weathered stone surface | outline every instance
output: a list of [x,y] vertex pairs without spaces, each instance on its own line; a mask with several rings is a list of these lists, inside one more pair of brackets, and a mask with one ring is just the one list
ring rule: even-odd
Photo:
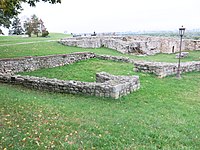
[[128,57],[117,56],[105,55],[100,55],[96,54],[95,57],[101,59],[105,60],[109,60],[121,62],[129,63],[133,63],[136,62],[132,59]]
[[[28,57],[13,59],[0,59],[0,82],[15,84],[19,84],[29,88],[33,88],[41,90],[46,90],[56,92],[64,93],[79,94],[83,94],[104,97],[110,97],[116,99],[124,95],[131,94],[129,93],[135,91],[140,88],[139,76],[132,76],[128,77],[124,76],[116,76],[105,73],[99,73],[96,75],[97,81],[92,83],[87,82],[73,81],[67,81],[55,79],[49,79],[44,77],[40,78],[39,77],[27,76],[15,75],[14,73],[26,71],[31,71],[43,68],[47,68],[61,66],[68,64],[71,64],[78,61],[93,58],[97,56],[93,53],[84,52],[86,53],[75,53],[63,55],[56,55],[37,57]],[[104,57],[104,59],[108,59],[117,61],[121,61],[130,62],[130,60],[126,58],[122,58],[105,56],[100,56],[96,58]]]
[[111,37],[109,36],[106,36],[102,37],[83,37],[71,38],[61,39],[59,42],[62,44],[69,46],[74,46],[86,48],[94,48],[105,47],[113,49],[118,51],[122,53],[129,53],[142,54],[146,54],[150,55],[161,52],[157,49],[156,44],[158,43],[154,42],[148,43],[150,42],[148,42],[135,39],[131,39],[130,37],[127,38],[119,36],[115,36]]
[[[140,72],[152,73],[162,78],[167,76],[176,74],[177,73],[178,63],[174,63],[156,62],[151,62],[139,61],[134,63],[135,67],[135,71]],[[200,61],[194,61],[192,62],[183,62],[180,67],[181,73],[196,71],[200,71]]]
[[[105,73],[100,73],[96,74],[96,82],[91,83],[87,82],[73,81],[67,81],[55,79],[50,79],[43,77],[41,78],[28,76],[14,75],[14,73],[26,71],[30,71],[35,70],[42,68],[46,68],[60,66],[73,63],[81,60],[93,58],[97,58],[101,59],[117,61],[130,63],[134,63],[136,71],[146,72],[150,73],[154,73],[160,77],[164,77],[170,75],[176,74],[177,70],[177,63],[149,62],[136,61],[127,57],[112,56],[104,55],[96,55],[93,53],[75,53],[64,55],[57,55],[37,57],[27,57],[15,59],[0,59],[0,82],[15,84],[19,84],[29,88],[33,88],[41,90],[45,90],[64,93],[79,94],[84,94],[94,96],[106,97],[110,97],[116,99],[122,96],[129,94],[134,91],[138,90],[140,87],[139,76],[116,76]],[[200,71],[200,62],[188,62],[186,63],[181,63],[181,72]]]
[[97,82],[91,82],[71,81],[67,81],[55,79],[42,78],[30,76],[13,75],[0,73],[0,82],[6,83],[17,84],[22,85],[26,87],[31,88],[42,90],[46,90],[56,92],[64,93],[79,94],[83,94],[96,96],[105,97],[110,97],[116,99],[125,95],[129,94],[134,91],[138,90],[140,87],[139,77],[137,76],[116,76],[103,72],[96,74]]
[[[180,57],[181,58],[183,58],[188,57],[189,53],[190,52],[181,52]],[[177,53],[175,58],[179,58],[179,53]]]
[[[87,48],[94,48],[105,47],[113,49],[118,51],[122,53],[134,54],[153,55],[157,53],[174,53],[179,51],[180,45],[180,39],[178,38],[161,37],[149,36],[102,36],[98,36],[96,37],[84,37],[70,38],[62,39],[61,38],[60,43],[68,46],[75,46]],[[200,40],[185,39],[183,40],[182,49],[185,50],[200,50]]]
[[43,56],[37,57],[27,57],[11,59],[0,59],[0,73],[14,73],[27,71],[31,71],[43,68],[49,68],[71,64],[78,61],[88,59],[96,57],[94,53],[84,52],[83,53],[79,52],[79,53],[66,54],[58,55]]

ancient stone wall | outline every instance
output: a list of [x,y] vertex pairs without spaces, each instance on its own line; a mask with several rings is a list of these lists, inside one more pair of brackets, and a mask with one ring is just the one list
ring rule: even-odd
[[[173,75],[177,73],[177,69],[178,65],[177,63],[156,62],[151,62],[134,60],[130,58],[126,57],[119,56],[101,55],[97,55],[97,53],[95,57],[101,59],[105,60],[109,60],[121,62],[130,63],[134,64],[135,68],[134,67],[134,71],[139,72],[152,73],[156,75],[161,78],[171,75]],[[198,61],[194,61],[192,62],[181,62],[181,73],[196,71],[200,71],[200,62]]]
[[[136,40],[119,36],[115,36],[111,37],[109,36],[105,36],[103,37],[77,37],[62,39],[58,42],[60,43],[67,46],[74,46],[86,48],[96,48],[105,47],[113,49],[118,51],[121,53],[128,53],[145,54],[151,55],[157,53],[158,53],[161,51],[153,47],[151,43],[147,43],[146,41],[136,41]],[[152,44],[155,45],[155,42]]]
[[[153,55],[157,53],[174,53],[179,51],[180,47],[180,39],[178,38],[161,37],[147,36],[99,36],[95,37],[83,37],[71,38],[61,39],[59,42],[62,44],[69,46],[74,46],[88,48],[94,48],[105,47],[113,49],[118,51],[122,53],[127,53],[132,54],[130,53],[137,54],[142,54]],[[200,42],[199,40],[185,39],[184,38],[182,46],[182,50],[200,50]]]
[[7,83],[22,85],[26,87],[31,88],[42,90],[46,90],[48,91],[64,93],[79,94],[84,94],[93,96],[104,97],[110,97],[116,99],[125,95],[129,94],[134,91],[138,90],[140,86],[139,77],[137,76],[117,76],[111,75],[107,73],[102,72],[97,74],[97,82],[89,82],[73,81],[69,81],[54,79],[42,78],[30,76],[13,75],[9,74],[0,74],[0,82]]
[[82,53],[76,53],[60,55],[41,56],[39,57],[29,57],[10,59],[0,59],[0,73],[14,73],[27,71],[31,71],[43,68],[49,68],[66,65],[67,64],[71,64],[78,61],[88,59],[96,57],[94,53],[84,52]]
[[130,63],[134,63],[136,61],[128,57],[117,56],[105,55],[100,55],[96,54],[95,57],[96,58],[106,60],[110,60],[120,62]]
[[[167,76],[176,74],[177,73],[178,65],[177,63],[173,63],[157,62],[149,62],[139,61],[134,63],[135,67],[134,70],[138,72],[152,73],[162,78]],[[191,62],[182,62],[180,67],[181,73],[183,73],[195,71],[200,71],[200,61],[195,62],[195,61]]]
[[100,73],[96,74],[97,82],[91,82],[93,83],[88,82],[74,81],[67,81],[55,79],[49,79],[44,77],[40,78],[39,77],[27,76],[15,75],[15,73],[27,71],[31,71],[43,68],[49,68],[71,64],[78,61],[93,58],[97,56],[93,53],[85,52],[81,53],[75,53],[63,55],[39,56],[41,57],[29,57],[9,59],[0,59],[0,82],[22,85],[26,87],[57,92],[64,93],[79,94],[83,94],[104,97],[110,97],[116,99],[124,95],[126,95],[140,88],[139,77],[137,76],[116,76],[105,73]]
[[[63,55],[57,55],[37,57],[29,57],[13,59],[0,59],[0,82],[15,84],[19,84],[26,87],[57,92],[64,93],[79,94],[83,94],[104,97],[110,97],[116,99],[120,97],[128,94],[139,89],[140,87],[139,76],[116,76],[105,73],[100,73],[96,74],[96,82],[67,81],[55,79],[50,79],[43,77],[42,78],[36,77],[16,75],[14,73],[20,72],[38,70],[36,69],[55,67],[73,63],[80,60],[88,59],[93,58],[97,58],[106,60],[110,60],[122,62],[133,63],[135,66],[135,71],[145,72],[149,73],[153,73],[160,77],[164,77],[170,75],[177,74],[177,63],[152,62],[136,61],[127,57],[116,56],[102,55],[96,55],[93,53],[83,52],[85,53],[75,53]],[[189,62],[181,63],[181,73],[188,72],[196,71],[200,71],[200,61],[196,62]]]

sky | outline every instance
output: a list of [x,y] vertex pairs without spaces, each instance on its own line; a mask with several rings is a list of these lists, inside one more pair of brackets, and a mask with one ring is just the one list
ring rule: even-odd
[[94,31],[98,33],[103,32],[123,32],[130,31],[134,32],[139,31],[143,31],[176,30],[183,25],[187,29],[193,29],[200,28],[200,0],[62,0],[61,4],[52,4],[41,2],[37,4],[34,8],[29,7],[27,4],[23,4],[23,10],[19,17],[22,18],[29,17],[34,14],[43,20],[45,25],[50,32],[60,32],[62,33],[66,31],[69,33],[93,33]]

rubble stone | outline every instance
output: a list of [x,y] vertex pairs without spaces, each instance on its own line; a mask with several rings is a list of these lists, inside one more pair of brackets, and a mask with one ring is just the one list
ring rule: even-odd
[[[152,62],[142,61],[138,61],[134,63],[135,69],[134,67],[134,71],[140,72],[151,73],[155,74],[156,75],[161,78],[171,75],[173,75],[177,74],[178,64],[179,63],[175,63],[157,62]],[[183,73],[195,71],[200,71],[200,61],[193,61],[191,62],[182,62],[180,66],[180,70],[182,74]]]
[[[98,82],[93,82],[69,81],[54,79],[49,79],[44,77],[24,76],[19,75],[15,75],[15,73],[27,71],[32,71],[43,68],[49,68],[71,64],[78,61],[93,58],[97,56],[93,53],[86,52],[82,53],[75,53],[63,55],[56,55],[36,57],[29,57],[10,59],[0,59],[0,82],[15,84],[19,84],[29,88],[33,88],[41,90],[46,90],[56,92],[64,93],[79,94],[83,94],[104,97],[110,97],[116,99],[122,96],[129,94],[134,91],[138,90],[140,86],[139,77],[137,76],[116,76],[105,73],[98,73],[96,76]],[[128,60],[121,57],[120,60],[128,61]],[[104,56],[108,59],[114,59],[107,56]],[[116,58],[117,61],[119,58]]]
[[22,85],[26,87],[31,88],[42,90],[46,90],[48,91],[64,93],[79,94],[91,95],[92,96],[108,97],[112,98],[117,99],[121,97],[139,89],[140,87],[139,77],[137,76],[116,76],[103,72],[96,74],[97,82],[89,82],[73,81],[69,81],[54,79],[42,78],[30,76],[13,75],[0,73],[0,82],[7,83]]
[[[180,58],[184,58],[188,57],[189,53],[190,52],[181,52],[180,57]],[[179,53],[177,53],[175,58],[179,58]]]
[[[159,53],[174,53],[179,51],[180,47],[180,39],[178,38],[165,37],[145,36],[97,36],[93,37],[83,37],[69,38],[61,39],[59,42],[64,45],[70,46],[74,46],[86,48],[95,48],[106,47],[118,51],[122,53],[130,54],[147,55],[153,55]],[[182,49],[185,50],[200,50],[200,40],[185,39],[183,40]]]

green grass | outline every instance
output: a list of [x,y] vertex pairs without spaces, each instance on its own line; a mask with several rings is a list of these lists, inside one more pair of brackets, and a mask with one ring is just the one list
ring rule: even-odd
[[[31,44],[23,45],[0,46],[0,58],[11,58],[29,56],[39,56],[57,54],[66,54],[76,52],[85,52],[85,51],[89,52],[93,52],[97,54],[120,56],[129,57],[136,60],[158,61],[163,62],[175,62],[179,61],[175,58],[175,54],[159,54],[152,56],[146,56],[144,57],[132,55],[122,54],[114,50],[105,48],[99,48],[95,49],[85,48],[71,47],[62,45],[54,41],[54,42],[35,43]],[[200,61],[200,51],[192,51],[194,52],[190,52],[188,57],[181,60],[182,62],[191,61]]]
[[[66,66],[48,69],[43,69],[32,72],[20,73],[24,75],[27,74],[37,76],[42,76],[67,80],[78,80],[91,82],[95,81],[95,73],[105,71],[117,75],[140,75],[141,88],[138,91],[117,100],[81,95],[62,94],[28,89],[21,86],[4,84],[0,83],[0,149],[102,149],[168,149],[172,150],[183,149],[200,149],[200,129],[199,125],[200,119],[200,73],[196,72],[183,74],[182,79],[178,80],[173,76],[162,79],[160,79],[151,74],[139,73],[133,72],[133,65],[129,64],[102,60],[94,59],[82,61]],[[121,56],[126,56],[112,50],[104,48],[96,49],[85,49],[73,47],[67,47],[54,42],[46,43],[0,47],[0,58],[6,58],[28,56],[32,55],[35,56],[68,53],[80,51],[91,51],[100,54],[105,54]],[[160,54],[155,56],[142,57],[130,56],[135,59],[166,61],[170,62],[177,61],[173,55]],[[199,51],[194,52],[190,52],[190,57],[181,61],[195,60],[200,57]]]
[[26,42],[30,42],[43,41],[54,40],[58,40],[62,38],[68,37],[71,35],[68,35],[60,33],[50,33],[48,38],[44,37],[37,37],[34,35],[31,36],[33,37],[23,38],[22,35],[5,36],[0,36],[0,45],[10,44],[14,44]]
[[130,75],[134,74],[133,69],[133,65],[131,64],[116,62],[103,60],[95,59],[91,59],[89,60],[81,61],[74,64],[62,66],[61,67],[51,68],[42,69],[31,72],[24,72],[19,74],[23,75],[27,75],[41,77],[55,78],[63,80],[76,80],[89,82],[93,82],[95,81],[95,77],[97,72],[102,72],[102,71],[110,73],[116,75]]
[[[1,84],[0,88],[1,124],[1,131],[0,136],[3,137],[1,141],[2,148],[35,149],[50,149],[54,147],[56,149],[76,149],[80,148],[91,149],[180,149],[200,149],[199,136],[200,132],[199,128],[200,100],[200,73],[188,73],[183,75],[183,79],[178,80],[174,77],[169,77],[161,79],[149,74],[137,73],[132,72],[132,65],[117,62],[105,61],[94,59],[73,64],[66,67],[61,67],[50,69],[44,69],[28,73],[31,75],[37,75],[53,77],[57,76],[62,79],[79,79],[85,81],[94,81],[94,72],[107,71],[116,74],[131,75],[136,74],[140,75],[141,85],[140,90],[117,100],[79,95],[61,94],[31,90],[18,86]],[[89,65],[85,69],[81,69],[85,64]],[[67,73],[66,77],[62,76]]]

